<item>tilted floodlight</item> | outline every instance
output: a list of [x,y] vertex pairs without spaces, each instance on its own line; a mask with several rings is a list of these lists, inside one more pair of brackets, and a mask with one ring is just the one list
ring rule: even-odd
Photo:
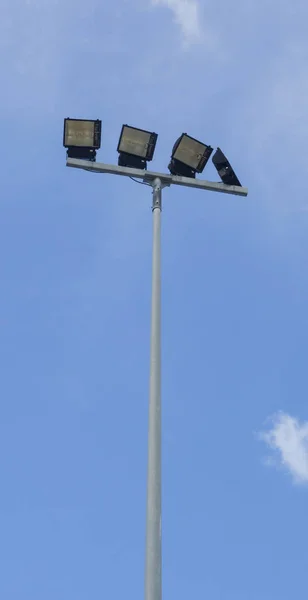
[[224,184],[238,186],[242,187],[240,182],[226,157],[223,153],[219,147],[213,156],[212,161],[218,173],[222,180]]
[[147,131],[126,125],[123,124],[117,149],[119,153],[118,165],[120,166],[143,169],[147,169],[147,162],[152,160],[154,153],[158,135],[156,133]]
[[101,120],[95,120],[73,119],[68,118],[64,120],[64,129],[63,144],[67,149],[67,156],[70,158],[84,159],[92,161],[95,161],[96,157],[96,150],[100,148],[101,142]]
[[212,147],[204,144],[184,133],[183,133],[174,145],[171,157],[171,161],[168,167],[172,175],[177,175],[187,177],[195,177],[196,172],[201,173],[208,161],[213,151]]

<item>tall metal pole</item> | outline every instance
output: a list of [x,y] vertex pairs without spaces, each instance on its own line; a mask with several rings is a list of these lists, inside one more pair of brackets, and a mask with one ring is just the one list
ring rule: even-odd
[[150,373],[149,408],[148,445],[147,505],[146,528],[146,553],[145,576],[145,600],[162,600],[162,561],[161,538],[161,219],[162,197],[162,181],[157,177],[152,183],[153,191],[153,247],[152,270],[152,303],[151,336]]
[[151,343],[149,409],[148,458],[146,535],[145,593],[145,600],[162,600],[162,561],[161,538],[161,237],[161,225],[162,189],[168,186],[175,185],[246,197],[249,189],[238,186],[229,185],[162,173],[152,172],[145,170],[93,162],[87,160],[68,158],[66,164],[70,167],[140,179],[152,186],[153,190],[153,237],[152,292]]

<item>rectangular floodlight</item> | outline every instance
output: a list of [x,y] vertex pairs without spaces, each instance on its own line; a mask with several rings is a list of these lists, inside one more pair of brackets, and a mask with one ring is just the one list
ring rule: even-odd
[[150,132],[126,125],[123,125],[121,132],[117,150],[121,154],[134,156],[147,162],[152,160],[154,153],[158,135],[154,132]]
[[221,179],[224,183],[228,185],[241,186],[241,184],[230,164],[228,160],[219,147],[213,156],[212,161]]
[[95,120],[73,119],[68,118],[64,120],[64,128],[63,145],[67,148],[84,148],[99,149],[101,144],[101,120]]
[[179,162],[196,172],[201,173],[209,159],[214,149],[210,146],[206,145],[185,133],[184,132],[174,145],[171,158],[175,161]]

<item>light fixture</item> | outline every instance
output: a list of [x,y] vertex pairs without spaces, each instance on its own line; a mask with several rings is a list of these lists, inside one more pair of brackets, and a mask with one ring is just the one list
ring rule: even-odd
[[101,140],[101,120],[95,120],[73,119],[68,118],[64,120],[64,127],[63,144],[67,149],[67,156],[70,158],[86,159],[94,162],[96,158],[96,150],[100,148]]
[[118,165],[120,166],[143,169],[147,169],[147,162],[152,160],[154,153],[158,135],[155,133],[133,127],[123,124],[117,149],[119,153]]
[[168,167],[172,175],[176,175],[195,178],[196,172],[201,173],[208,161],[213,151],[211,146],[206,145],[185,133],[183,133],[174,144],[171,157],[171,161]]
[[226,157],[223,153],[219,147],[213,156],[212,161],[217,171],[223,182],[228,185],[232,185],[242,187],[240,182],[230,164]]

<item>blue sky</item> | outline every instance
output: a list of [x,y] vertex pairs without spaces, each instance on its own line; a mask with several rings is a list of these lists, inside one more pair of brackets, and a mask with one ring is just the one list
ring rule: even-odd
[[[153,169],[165,171],[174,141],[183,131],[225,151],[250,195],[244,199],[176,188],[163,193],[163,579],[165,599],[285,600],[305,597],[308,565],[307,542],[308,425],[307,390],[308,209],[306,188],[308,59],[306,28],[308,9],[305,0],[237,0],[231,7],[228,0],[120,0],[116,3],[74,0],[3,0],[0,11],[1,119],[1,270],[0,555],[0,597],[6,600],[78,600],[143,596],[151,263],[151,197],[146,188],[123,179],[66,169],[62,137],[63,117],[102,118],[103,132],[98,161],[117,162],[116,145],[123,122],[159,133]],[[208,163],[204,177],[217,181],[215,170]]]

